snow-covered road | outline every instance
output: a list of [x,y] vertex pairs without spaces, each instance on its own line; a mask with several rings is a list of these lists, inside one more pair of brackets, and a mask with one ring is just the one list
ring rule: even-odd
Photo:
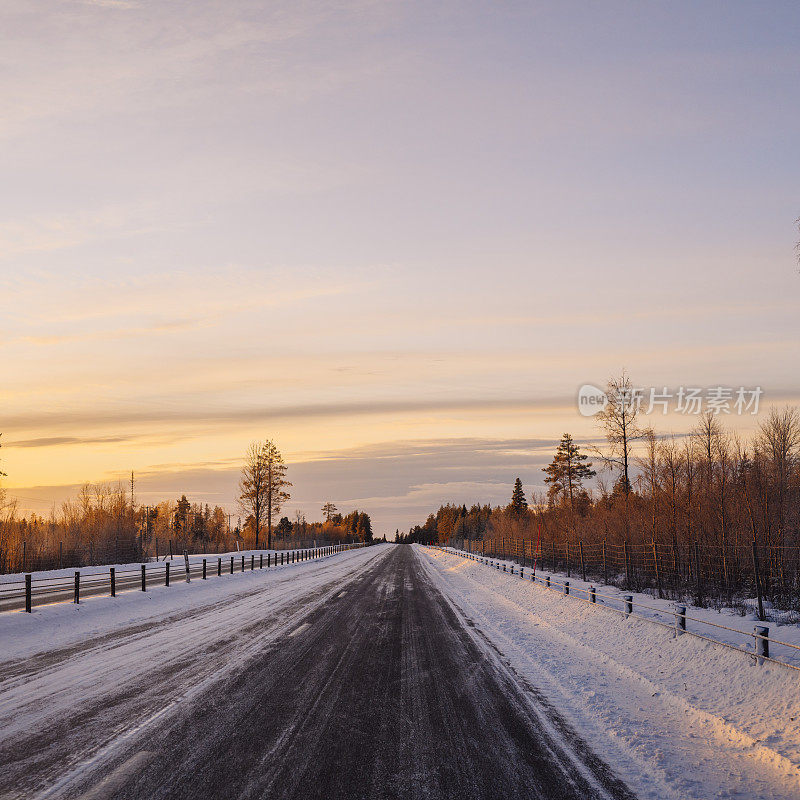
[[0,616],[0,798],[170,799],[191,798],[352,799],[357,798],[520,798],[683,800],[719,798],[800,798],[800,692],[796,673],[686,636],[674,639],[663,628],[587,605],[451,553],[421,547],[382,545],[266,571],[236,573],[226,579],[162,587],[118,598],[101,597]]
[[231,673],[320,604],[325,602],[374,562],[386,556],[387,548],[373,547],[266,571],[238,573],[221,580],[161,587],[116,598],[91,598],[79,606],[64,604],[40,608],[32,614],[12,613],[0,616],[0,764],[0,797],[27,797],[89,767],[98,756],[160,715],[173,712],[177,704],[209,691],[221,677]]
[[[384,545],[270,574],[242,574],[241,593],[203,600],[186,586],[180,609],[163,610],[116,630],[106,630],[16,662],[0,664],[6,675],[0,709],[2,774],[0,796],[145,800],[160,798],[268,798],[272,800],[388,798],[634,800],[623,781],[570,728],[550,701],[525,683],[445,599],[422,565],[428,557],[412,547]],[[39,613],[40,622],[53,611],[66,619],[66,610],[52,607]],[[162,593],[174,605],[176,594]]]

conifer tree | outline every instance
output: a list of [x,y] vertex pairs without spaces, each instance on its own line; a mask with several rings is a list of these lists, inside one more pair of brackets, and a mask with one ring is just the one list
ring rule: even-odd
[[595,476],[596,472],[591,469],[592,463],[585,463],[589,456],[582,454],[569,433],[564,433],[558,447],[553,461],[543,470],[546,474],[545,483],[549,484],[548,496],[554,501],[561,493],[565,495],[569,501],[570,510],[574,513],[574,503],[576,495],[582,490],[583,481]]
[[528,505],[521,480],[518,476],[515,482],[510,505],[509,508],[515,513],[519,515],[527,511]]

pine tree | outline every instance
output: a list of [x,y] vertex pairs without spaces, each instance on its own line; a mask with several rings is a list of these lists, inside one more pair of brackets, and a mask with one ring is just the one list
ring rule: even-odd
[[285,489],[293,484],[285,480],[287,468],[277,447],[272,441],[268,440],[262,443],[256,442],[252,443],[247,452],[239,486],[241,503],[244,510],[252,514],[254,519],[255,545],[258,548],[261,525],[266,519],[268,532],[267,547],[271,549],[273,524],[273,517],[279,514],[283,503],[291,497]]
[[596,472],[591,469],[591,462],[585,463],[589,456],[582,454],[569,433],[565,433],[562,437],[553,460],[543,471],[547,474],[544,482],[550,485],[548,496],[553,500],[563,493],[568,498],[570,509],[574,514],[574,505],[576,497],[582,489],[583,481],[595,476]]
[[515,513],[519,515],[527,511],[528,505],[522,483],[519,477],[517,477],[515,482],[510,505],[509,508]]
[[188,527],[191,505],[184,494],[177,502],[174,516],[173,525],[176,538],[186,535]]

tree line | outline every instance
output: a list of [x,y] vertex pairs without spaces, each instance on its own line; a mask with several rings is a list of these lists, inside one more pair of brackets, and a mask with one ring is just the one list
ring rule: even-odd
[[220,506],[189,501],[184,493],[177,499],[145,504],[138,502],[133,472],[129,484],[85,483],[77,496],[52,509],[48,515],[19,514],[17,502],[0,486],[0,573],[133,561],[166,556],[170,553],[223,552],[237,549],[284,548],[326,543],[373,541],[372,521],[366,512],[357,510],[342,515],[333,503],[326,503],[321,509],[324,520],[307,522],[303,513],[298,510],[293,521],[279,513],[290,498],[286,464],[275,442],[267,441],[250,445],[245,455],[236,499],[239,513],[234,514]]
[[639,407],[630,401],[631,380],[625,375],[608,383],[606,407],[596,418],[606,444],[599,447],[580,446],[565,432],[542,476],[546,488],[527,497],[518,477],[507,506],[446,505],[399,537],[400,541],[437,543],[462,541],[474,549],[473,542],[491,542],[490,548],[537,558],[552,568],[591,571],[621,585],[676,596],[696,595],[699,602],[735,603],[758,592],[777,606],[800,610],[800,414],[796,407],[772,408],[761,419],[754,434],[747,441],[726,426],[720,413],[703,413],[687,435],[660,434],[643,423]]

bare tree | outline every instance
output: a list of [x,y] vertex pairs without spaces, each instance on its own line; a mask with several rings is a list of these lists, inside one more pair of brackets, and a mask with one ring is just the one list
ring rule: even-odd
[[786,407],[780,410],[772,407],[768,416],[759,426],[756,443],[768,458],[776,489],[778,508],[778,542],[785,545],[786,511],[790,471],[800,447],[800,416],[796,408]]
[[629,509],[631,488],[630,473],[633,442],[643,437],[644,433],[637,423],[641,399],[637,395],[625,370],[621,376],[608,381],[606,392],[607,403],[605,407],[596,417],[604,430],[608,446],[607,451],[595,450],[608,469],[618,469],[620,474],[617,485],[622,491],[625,501],[625,532],[627,537],[629,533]]
[[670,527],[671,540],[674,544],[677,539],[679,504],[679,490],[682,474],[683,458],[673,434],[668,440],[662,442],[659,448],[662,473],[667,490],[669,505]]

